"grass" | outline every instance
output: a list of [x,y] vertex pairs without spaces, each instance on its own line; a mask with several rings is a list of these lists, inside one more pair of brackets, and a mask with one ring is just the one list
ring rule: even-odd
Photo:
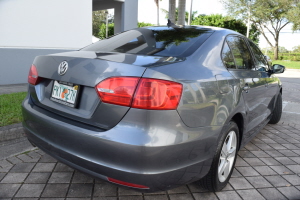
[[279,60],[272,61],[272,64],[279,64],[284,66],[289,69],[300,69],[300,61],[286,61],[280,60]]
[[0,127],[12,124],[21,122],[23,120],[21,108],[21,104],[27,94],[26,92],[18,92],[20,93],[4,94],[0,95]]

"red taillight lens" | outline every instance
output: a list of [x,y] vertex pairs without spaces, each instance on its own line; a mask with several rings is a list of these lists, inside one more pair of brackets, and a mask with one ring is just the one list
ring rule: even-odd
[[38,78],[38,73],[35,65],[32,65],[29,71],[28,79],[28,83],[33,84],[31,85],[36,85],[38,84],[39,76]]
[[132,105],[133,108],[147,109],[158,110],[171,110],[176,109],[179,103],[181,97],[182,91],[182,85],[179,83],[177,83],[170,81],[156,79],[142,78],[139,84],[136,92],[134,98]]
[[114,77],[106,79],[105,80],[101,82],[96,86],[96,90],[98,94],[103,102],[113,104],[125,106],[130,106],[134,92],[140,78],[132,77]]
[[112,77],[105,80],[96,85],[96,90],[99,96],[103,102],[113,104],[127,106],[131,106],[134,108],[144,109],[159,110],[171,110],[176,109],[179,103],[181,97],[182,91],[182,85],[179,83],[163,80],[147,78],[125,77]]
[[144,189],[149,189],[149,187],[141,185],[130,183],[126,182],[111,178],[108,177],[108,179],[107,177],[108,181],[121,185],[135,188]]

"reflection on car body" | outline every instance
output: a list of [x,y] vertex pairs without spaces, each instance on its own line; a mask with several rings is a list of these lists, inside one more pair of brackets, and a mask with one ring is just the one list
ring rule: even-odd
[[[285,67],[278,65],[270,66],[263,55],[254,43],[240,34],[230,30],[210,27],[188,26],[179,28],[161,26],[140,28],[127,31],[97,42],[78,51],[36,57],[30,70],[28,78],[29,85],[28,94],[22,105],[24,118],[23,125],[29,141],[60,161],[74,168],[97,178],[145,192],[166,190],[199,180],[201,186],[211,191],[219,191],[225,187],[231,176],[237,155],[237,151],[253,138],[267,123],[277,123],[281,118],[282,87],[281,82],[274,74],[283,72]],[[77,91],[76,100],[70,102],[66,98],[68,91]],[[61,63],[69,65],[62,75],[58,73],[58,67]],[[55,93],[54,84],[62,89],[62,93]]]

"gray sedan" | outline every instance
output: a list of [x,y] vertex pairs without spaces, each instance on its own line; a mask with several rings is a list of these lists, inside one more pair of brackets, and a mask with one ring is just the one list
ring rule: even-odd
[[144,192],[166,190],[196,181],[203,187],[211,191],[218,191],[224,188],[228,182],[232,173],[237,155],[237,151],[250,141],[267,123],[276,123],[280,120],[282,104],[282,86],[280,81],[274,74],[284,72],[284,66],[278,65],[270,66],[259,49],[254,43],[237,32],[219,28],[194,26],[184,27],[148,27],[129,30],[76,51],[36,57],[28,74],[29,92],[22,105],[24,118],[23,125],[29,141],[58,160],[89,175],[120,185]]

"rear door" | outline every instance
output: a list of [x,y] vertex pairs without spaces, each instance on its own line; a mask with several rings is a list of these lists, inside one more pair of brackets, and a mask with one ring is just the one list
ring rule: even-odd
[[229,35],[226,39],[226,44],[231,51],[233,57],[233,61],[229,70],[238,80],[240,82],[240,86],[242,90],[242,95],[244,99],[246,107],[247,119],[247,128],[248,136],[255,132],[255,128],[267,117],[265,113],[266,113],[267,106],[265,104],[265,81],[261,73],[262,72],[257,71],[250,51],[246,42],[243,37],[235,35]]
[[265,82],[265,102],[264,102],[267,107],[267,110],[266,115],[268,115],[272,113],[275,98],[277,93],[278,88],[278,84],[275,76],[269,73],[269,66],[267,61],[264,56],[260,50],[253,42],[249,41],[248,41],[250,48],[251,49],[254,56],[256,68],[257,71],[261,73],[261,75]]

